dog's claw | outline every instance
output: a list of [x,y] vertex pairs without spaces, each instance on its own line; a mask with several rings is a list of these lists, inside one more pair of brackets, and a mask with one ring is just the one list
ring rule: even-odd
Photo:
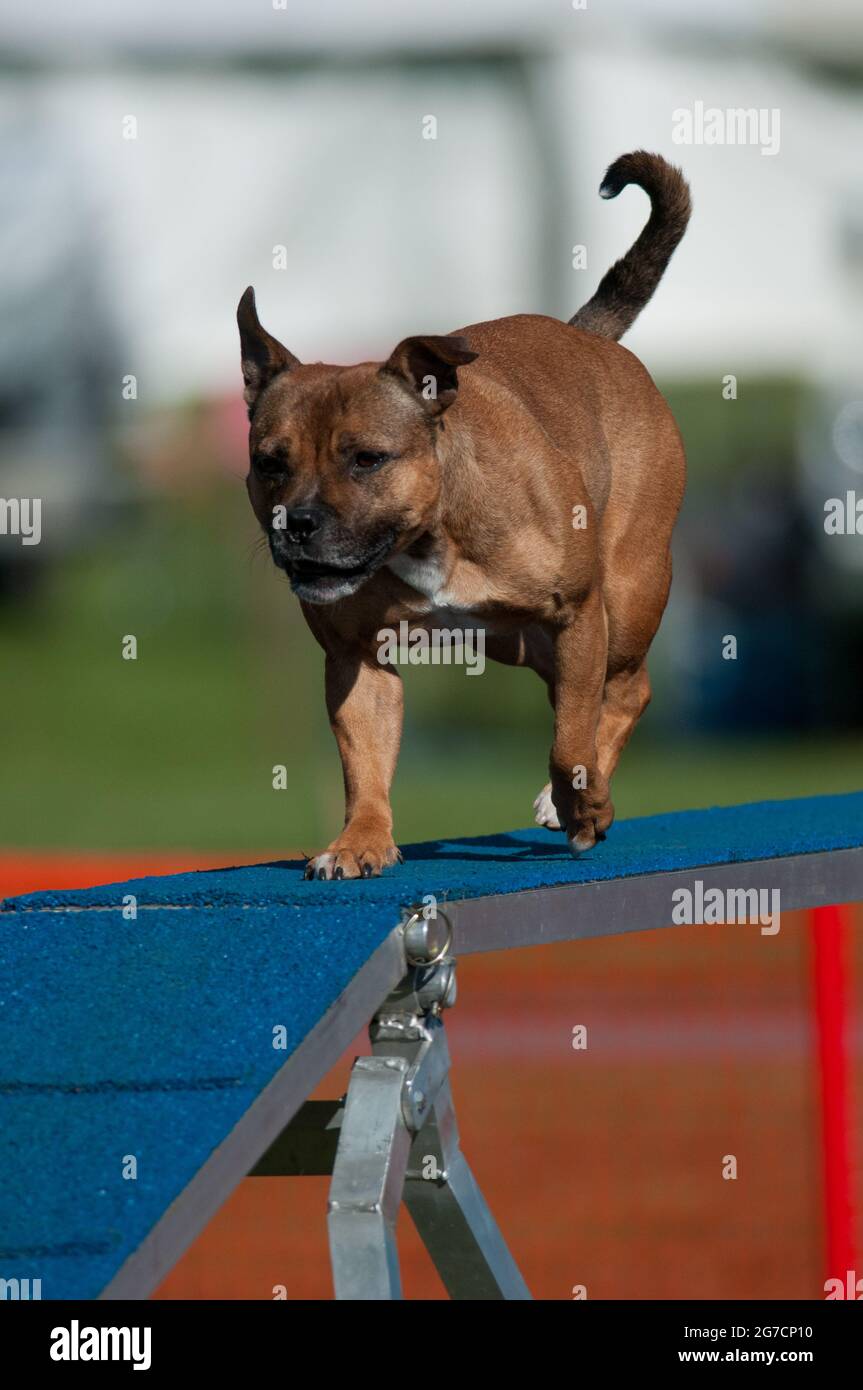
[[386,868],[398,862],[403,862],[403,857],[393,844],[379,846],[371,839],[355,849],[351,844],[334,842],[328,849],[312,857],[306,865],[304,877],[308,879],[335,881],[344,881],[377,876]]

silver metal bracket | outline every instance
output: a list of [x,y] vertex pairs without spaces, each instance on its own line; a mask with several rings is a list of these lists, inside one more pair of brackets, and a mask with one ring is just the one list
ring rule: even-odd
[[255,1167],[251,1176],[331,1173],[328,1226],[335,1295],[338,1300],[389,1300],[402,1298],[395,1223],[403,1199],[450,1296],[457,1299],[527,1299],[531,1296],[461,1151],[449,1082],[450,1058],[441,1014],[456,998],[455,959],[449,954],[453,929],[441,909],[427,921],[419,911],[409,914],[401,927],[408,973],[375,1013],[369,1031],[373,1054],[355,1060],[345,1098],[338,1102],[307,1102]]

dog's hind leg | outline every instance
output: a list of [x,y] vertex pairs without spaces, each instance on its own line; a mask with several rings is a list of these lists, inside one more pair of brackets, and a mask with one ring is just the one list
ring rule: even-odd
[[[596,739],[598,768],[602,776],[609,781],[614,773],[621,753],[651,698],[651,689],[646,665],[642,662],[637,668],[619,671],[606,680]],[[547,783],[534,801],[535,821],[550,830],[560,830],[560,824],[551,794],[551,784]],[[612,820],[602,817],[598,828],[607,832]]]
[[608,653],[608,630],[602,594],[598,586],[584,600],[566,627],[557,631],[554,637],[555,668],[554,687],[555,728],[549,766],[552,802],[573,854],[578,855],[590,849],[604,835],[614,816],[607,779],[599,766],[597,754],[597,735],[606,678]]
[[647,536],[641,540],[639,567],[626,569],[623,562],[624,538],[618,540],[619,558],[608,568],[617,581],[606,584],[605,597],[609,639],[608,665],[597,735],[598,766],[603,777],[610,780],[617,766],[621,753],[651,698],[651,689],[646,664],[646,657],[665,608],[671,580],[671,555],[667,547],[660,552]]
[[[507,634],[489,634],[486,639],[486,653],[494,660],[507,665],[528,667],[539,675],[546,685],[549,701],[554,709],[554,648],[550,635],[544,630],[537,627]],[[536,823],[554,831],[560,830],[560,824],[551,794],[551,783],[547,782],[535,799],[533,805]]]
[[599,769],[605,778],[610,779],[615,770],[621,753],[651,697],[650,683],[646,666],[643,662],[634,669],[624,669],[610,676],[606,682],[597,735],[597,752]]

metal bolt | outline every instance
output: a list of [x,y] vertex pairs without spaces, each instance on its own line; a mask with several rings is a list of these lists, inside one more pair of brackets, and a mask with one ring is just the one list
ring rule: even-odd
[[435,918],[425,918],[420,911],[414,911],[404,925],[404,941],[407,960],[410,965],[428,964],[437,963],[446,953],[452,941],[452,928],[449,918],[440,910]]

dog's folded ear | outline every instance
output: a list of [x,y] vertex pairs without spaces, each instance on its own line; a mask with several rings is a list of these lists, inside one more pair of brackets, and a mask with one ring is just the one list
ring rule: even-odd
[[276,339],[263,328],[257,316],[254,289],[250,286],[245,291],[238,305],[237,318],[240,336],[242,373],[245,386],[244,398],[251,411],[259,394],[276,375],[299,365],[299,361]]
[[418,397],[431,415],[439,415],[454,401],[458,390],[457,368],[475,360],[478,354],[470,350],[465,338],[457,336],[417,336],[405,339],[398,345],[381,369],[385,373],[395,375],[402,379]]

